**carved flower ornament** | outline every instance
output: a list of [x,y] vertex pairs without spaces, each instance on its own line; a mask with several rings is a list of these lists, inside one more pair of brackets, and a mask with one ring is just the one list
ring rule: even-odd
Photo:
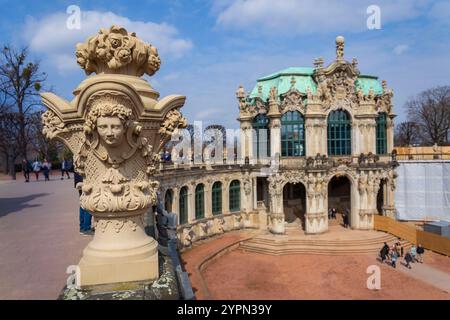
[[[145,73],[151,76],[160,68],[161,61],[156,48],[150,44],[146,44],[136,37],[136,33],[128,33],[125,28],[113,25],[109,30],[105,29],[101,29],[98,34],[92,37],[85,43],[78,43],[76,52],[77,62],[85,71],[89,76],[92,72],[99,73],[132,73],[137,76],[141,76]],[[131,64],[132,67],[120,72],[120,69]]]

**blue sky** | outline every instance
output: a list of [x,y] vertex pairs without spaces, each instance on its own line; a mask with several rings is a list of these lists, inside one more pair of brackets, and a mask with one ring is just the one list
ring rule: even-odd
[[[411,0],[353,0],[343,1],[321,0],[236,0],[108,1],[0,1],[2,9],[0,43],[10,43],[17,46],[29,46],[32,56],[41,60],[42,70],[48,73],[48,84],[56,93],[68,99],[72,99],[72,91],[86,75],[76,64],[74,56],[75,44],[96,33],[100,27],[108,27],[113,23],[120,24],[157,47],[163,62],[160,71],[148,80],[163,96],[174,93],[186,95],[187,99],[183,112],[191,123],[199,119],[207,124],[218,123],[230,127],[237,127],[237,105],[234,92],[241,83],[250,92],[257,78],[291,66],[311,66],[314,58],[323,56],[327,65],[334,57],[334,39],[338,34],[346,38],[345,57],[349,60],[356,56],[362,73],[376,75],[385,80],[394,91],[395,111],[398,115],[397,123],[406,119],[403,106],[407,98],[433,86],[450,84],[450,1]],[[379,5],[381,12],[381,30],[370,30],[366,27],[367,7],[372,4]],[[69,5],[78,5],[82,12],[80,31],[66,29],[67,9]]]

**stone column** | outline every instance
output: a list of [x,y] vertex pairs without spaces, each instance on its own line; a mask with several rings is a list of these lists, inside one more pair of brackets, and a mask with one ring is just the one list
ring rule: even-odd
[[204,194],[205,210],[205,218],[208,218],[213,216],[212,213],[212,182],[207,182],[209,183],[205,184]]
[[269,215],[270,222],[269,231],[275,234],[285,234],[285,223],[283,205],[283,196],[282,192],[283,188],[283,184],[282,180],[279,175],[268,177],[269,183],[270,207],[270,217]]
[[393,219],[397,218],[396,217],[396,212],[394,198],[395,189],[396,187],[395,182],[395,178],[393,178],[393,169],[392,171],[391,178],[387,180],[385,184],[384,185],[386,193],[386,198],[385,205],[383,209],[383,214]]
[[188,190],[188,222],[191,223],[195,221],[196,220],[195,213],[195,190],[196,182],[193,182],[189,185]]
[[378,213],[376,200],[380,184],[380,179],[378,178],[378,174],[374,171],[367,171],[369,172],[362,171],[359,176],[357,189],[358,189],[358,204],[359,213],[357,219],[356,228],[364,230],[373,229],[373,215]]
[[[180,188],[178,187],[174,187],[173,189],[172,187],[173,193],[173,199],[172,208],[172,212],[177,214],[178,220],[179,218],[179,212],[180,214],[179,205],[179,194]],[[179,221],[177,221],[177,224],[179,224]]]
[[314,157],[318,154],[327,154],[327,145],[326,126],[324,122],[325,118],[316,116],[312,117],[308,115],[305,119],[305,139],[306,157]]
[[223,183],[222,196],[222,210],[223,214],[227,214],[230,213],[229,206],[229,188],[230,180],[225,179]]
[[254,210],[253,203],[253,188],[254,190],[253,183],[254,179],[252,178],[248,172],[246,172],[243,177],[242,182],[243,187],[241,188],[242,202],[242,206],[241,211],[245,212],[246,213],[252,212]]
[[277,157],[281,156],[281,114],[279,110],[278,97],[277,87],[272,87],[270,91],[269,100],[269,109],[268,116],[270,120],[269,126],[270,130],[271,158],[274,159]]
[[374,118],[370,118],[372,119],[368,120],[368,131],[369,141],[368,148],[368,152],[372,152],[372,154],[376,154],[376,119]]
[[240,125],[241,130],[240,134],[241,152],[242,159],[244,162],[247,156],[251,164],[255,163],[255,159],[253,159],[253,137],[252,130],[251,119],[240,119],[241,124]]
[[319,172],[317,173],[309,173],[306,186],[307,208],[305,219],[306,226],[305,230],[307,234],[316,234],[326,232],[328,229],[328,215],[326,209],[327,205],[324,205],[324,201],[327,201],[326,197],[327,191],[327,182],[324,175]]
[[274,159],[281,156],[281,121],[279,117],[273,117],[273,115],[270,119],[270,138],[271,158]]
[[[49,110],[42,115],[44,135],[49,139],[57,138],[68,146],[74,155],[75,170],[85,179],[79,185],[82,191],[80,205],[95,217],[95,236],[83,252],[79,265],[79,286],[83,286],[134,281],[153,281],[159,277],[157,242],[145,234],[143,222],[145,212],[155,203],[158,183],[152,178],[158,166],[158,153],[176,129],[187,124],[178,109],[184,104],[185,97],[173,95],[158,101],[159,95],[146,80],[139,78],[145,73],[151,76],[159,69],[160,61],[156,48],[143,42],[132,33],[128,33],[124,28],[113,26],[108,29],[103,29],[86,43],[77,45],[76,55],[78,64],[85,70],[86,74],[97,73],[84,80],[74,91],[75,98],[70,102],[51,93],[42,93],[42,102]],[[105,57],[102,52],[109,53]]]
[[392,152],[394,148],[394,119],[395,115],[389,115],[387,119],[387,153],[392,153]]

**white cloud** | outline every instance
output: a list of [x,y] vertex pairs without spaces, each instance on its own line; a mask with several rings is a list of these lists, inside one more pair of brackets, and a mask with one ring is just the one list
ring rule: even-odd
[[393,50],[395,54],[400,55],[402,54],[409,49],[409,46],[404,44],[399,44],[401,45],[397,45],[394,49],[395,50]]
[[28,43],[31,50],[37,53],[46,55],[49,60],[53,61],[60,72],[78,68],[75,61],[75,45],[79,42],[83,42],[89,37],[97,33],[100,28],[107,28],[114,24],[123,26],[130,32],[136,32],[137,36],[157,47],[164,63],[165,56],[169,56],[177,58],[182,56],[194,46],[191,41],[187,39],[183,39],[178,36],[178,31],[175,27],[165,23],[161,23],[134,21],[122,16],[119,16],[111,12],[86,11],[82,11],[81,18],[81,28],[69,30],[66,26],[66,21],[69,16],[64,13],[57,13],[49,15],[41,19],[36,19],[32,17],[28,17],[25,24],[23,34],[24,40]]
[[[369,15],[365,12],[368,6],[374,4],[372,0],[353,0],[347,1],[321,0],[285,0],[281,1],[265,0],[236,0],[222,2],[214,7],[212,13],[217,15],[217,25],[224,28],[240,30],[244,28],[248,28],[255,31],[282,35],[280,36],[314,33],[324,33],[332,31],[341,32],[366,31],[366,22]],[[393,1],[387,0],[379,0],[375,4],[379,6],[381,11],[381,26],[385,25],[391,22],[400,21],[414,18],[422,14],[424,8],[431,2],[427,0],[418,1],[406,0]]]

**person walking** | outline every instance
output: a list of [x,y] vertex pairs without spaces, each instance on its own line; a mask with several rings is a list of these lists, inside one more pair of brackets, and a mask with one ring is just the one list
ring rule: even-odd
[[393,268],[396,268],[396,263],[398,256],[398,254],[396,250],[392,250],[391,257],[391,264]]
[[332,210],[332,219],[336,219],[336,215],[337,211],[336,208],[333,207]]
[[348,228],[349,224],[349,210],[347,209],[346,208],[343,212],[343,219],[344,227],[347,228]]
[[411,269],[411,265],[410,264],[412,261],[413,260],[412,256],[410,252],[407,252],[405,255],[404,259],[406,263],[406,268],[407,266],[410,270]]
[[401,243],[400,239],[399,238],[396,244],[398,249],[399,247],[400,249],[400,257],[403,257],[404,255],[404,248],[402,244]]
[[64,158],[63,157],[61,164],[61,180],[65,179],[64,178],[64,173],[66,173],[68,179],[70,179],[69,170],[69,161]]
[[413,260],[411,261],[414,263],[416,261],[417,249],[415,245],[413,244],[410,250],[410,252],[412,256]]
[[41,169],[42,164],[41,163],[37,158],[36,159],[33,163],[32,166],[33,172],[34,172],[36,177],[36,181],[40,180],[39,179],[39,173]]
[[384,262],[389,254],[389,247],[385,241],[384,244],[381,250],[380,251],[380,255],[382,263],[384,263]]
[[49,176],[49,175],[51,168],[51,164],[46,160],[48,159],[44,159],[44,162],[42,163],[42,167],[45,179],[45,181],[50,181]]
[[[80,235],[87,236],[89,236],[93,234],[91,229],[91,225],[92,215],[86,210],[80,206],[79,207],[79,229]],[[82,192],[79,183],[81,183],[83,180],[82,176],[75,171],[74,172],[74,186],[77,190],[78,188],[79,196],[81,196]]]
[[419,263],[423,263],[423,255],[425,251],[423,246],[420,244],[419,244],[416,251],[417,253],[417,260]]
[[22,161],[22,170],[24,175],[25,181],[25,182],[29,182],[30,177],[29,177],[31,169],[30,163],[24,158]]

